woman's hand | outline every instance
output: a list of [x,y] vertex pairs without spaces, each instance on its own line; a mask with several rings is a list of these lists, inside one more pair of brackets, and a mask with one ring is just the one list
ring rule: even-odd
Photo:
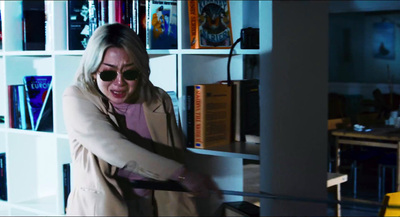
[[203,197],[209,197],[211,192],[216,192],[218,196],[221,200],[222,198],[222,193],[216,184],[212,179],[210,176],[195,172],[187,170],[187,169],[183,167],[179,169],[173,174],[172,180],[178,181],[190,192],[196,196]]

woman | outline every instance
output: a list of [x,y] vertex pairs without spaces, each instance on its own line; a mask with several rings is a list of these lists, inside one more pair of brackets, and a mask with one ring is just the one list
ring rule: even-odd
[[127,216],[172,215],[179,216],[196,215],[195,205],[188,193],[184,193],[164,191],[154,191],[142,189],[132,189],[128,182],[134,180],[172,180],[179,181],[194,196],[208,196],[210,191],[220,191],[210,177],[187,170],[183,164],[183,152],[185,145],[182,134],[176,123],[170,97],[162,90],[154,86],[149,80],[150,69],[148,55],[142,42],[133,30],[121,24],[108,24],[98,28],[90,39],[76,74],[75,84],[67,88],[64,93],[63,102],[64,118],[70,142],[73,170],[74,186],[68,198],[67,215],[90,215]]

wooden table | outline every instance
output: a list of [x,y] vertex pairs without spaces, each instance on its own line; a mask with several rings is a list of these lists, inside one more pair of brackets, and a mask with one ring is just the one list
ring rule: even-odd
[[396,187],[397,191],[400,191],[400,183],[399,185],[400,175],[400,128],[388,127],[378,127],[376,128],[371,128],[371,131],[367,132],[358,132],[351,129],[340,129],[332,131],[332,135],[335,136],[336,140],[335,144],[336,146],[336,171],[339,171],[340,161],[340,145],[343,144],[347,145],[364,146],[376,147],[393,149],[397,149],[397,160],[396,183]]

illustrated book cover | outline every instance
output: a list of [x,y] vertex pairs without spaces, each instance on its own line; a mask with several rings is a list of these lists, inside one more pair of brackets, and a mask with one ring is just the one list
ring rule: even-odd
[[88,0],[82,0],[78,1],[74,0],[68,0],[67,15],[68,13],[68,39],[67,41],[69,50],[83,50],[86,48],[89,38],[90,33],[89,28],[89,13]]
[[207,148],[212,146],[225,145],[230,144],[232,140],[231,135],[232,135],[231,128],[231,106],[232,100],[231,96],[232,86],[221,84],[200,84],[195,86],[195,108],[194,106],[195,114],[194,118],[195,128],[195,148]]
[[45,103],[48,98],[49,92],[51,86],[52,76],[24,76],[24,82],[25,88],[27,95],[27,101],[31,123],[32,129],[36,130],[37,129],[39,117],[41,116],[42,110]]
[[209,48],[214,49],[222,48],[227,49],[231,47],[233,43],[232,34],[231,20],[230,15],[229,0],[188,0],[189,21],[190,37],[191,49]]
[[146,49],[177,49],[177,0],[150,0],[146,2],[146,9],[147,7],[146,17],[147,21],[146,26]]

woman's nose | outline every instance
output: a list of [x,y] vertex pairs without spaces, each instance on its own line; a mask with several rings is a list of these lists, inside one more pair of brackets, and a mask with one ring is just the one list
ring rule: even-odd
[[116,76],[115,82],[117,82],[117,84],[124,84],[125,82],[124,77],[123,79],[123,74],[121,73],[117,73],[117,78]]

